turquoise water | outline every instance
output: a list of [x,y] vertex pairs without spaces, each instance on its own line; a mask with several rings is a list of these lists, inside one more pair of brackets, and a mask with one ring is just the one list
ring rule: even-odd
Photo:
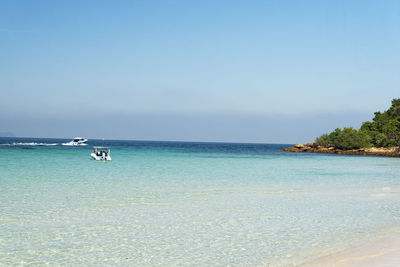
[[48,144],[58,144],[66,140],[27,140],[2,138],[0,149],[0,265],[32,264],[37,265],[84,265],[167,266],[182,265],[211,266],[286,265],[302,262],[376,236],[400,224],[400,158],[393,158],[283,153],[275,152],[285,145],[189,143],[116,141],[91,141],[91,145],[111,144],[112,162],[97,162],[90,159],[91,147],[75,147],[14,144],[32,142]]

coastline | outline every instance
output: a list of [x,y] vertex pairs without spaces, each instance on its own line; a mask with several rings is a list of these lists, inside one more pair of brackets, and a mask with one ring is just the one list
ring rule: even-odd
[[386,234],[386,236],[369,241],[365,244],[356,247],[350,248],[340,252],[318,258],[308,262],[298,265],[302,267],[317,267],[321,266],[334,267],[365,267],[388,266],[400,266],[400,229],[397,229]]
[[297,144],[291,147],[288,147],[278,152],[292,152],[315,153],[329,154],[352,155],[373,156],[390,157],[400,157],[400,151],[399,147],[379,148],[374,147],[370,148],[349,149],[349,150],[334,148],[336,147],[327,147],[317,146],[313,143],[308,143],[304,145],[302,144]]

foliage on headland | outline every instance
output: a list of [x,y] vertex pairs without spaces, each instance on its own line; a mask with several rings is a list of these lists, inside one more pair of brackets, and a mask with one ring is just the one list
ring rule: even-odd
[[318,146],[327,147],[334,147],[340,149],[352,149],[374,147],[387,147],[400,146],[400,98],[392,99],[392,105],[389,109],[382,113],[376,111],[371,123],[370,121],[364,122],[358,130],[351,127],[346,127],[342,129],[337,128],[332,132],[328,134],[324,134],[317,138],[314,143]]

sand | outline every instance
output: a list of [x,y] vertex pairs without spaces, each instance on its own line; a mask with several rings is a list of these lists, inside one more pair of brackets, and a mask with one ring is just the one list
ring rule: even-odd
[[322,266],[337,267],[381,267],[386,266],[384,267],[400,266],[400,232],[395,231],[386,237],[376,240],[370,242],[361,246],[323,257],[305,264],[299,265],[305,267],[318,267]]

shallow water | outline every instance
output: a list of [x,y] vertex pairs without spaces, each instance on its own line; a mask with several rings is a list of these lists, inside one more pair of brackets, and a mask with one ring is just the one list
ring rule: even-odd
[[217,266],[236,265],[241,266],[267,264],[284,265],[301,262],[331,251],[338,250],[379,234],[386,229],[400,224],[400,159],[372,157],[284,153],[275,152],[286,145],[199,143],[117,141],[89,141],[90,145],[111,145],[112,162],[97,162],[90,159],[91,146],[83,147],[47,146],[42,144],[59,144],[68,140],[42,139],[14,139],[0,138],[0,224],[0,265],[30,264],[75,265],[128,265],[135,266],[176,265]]

